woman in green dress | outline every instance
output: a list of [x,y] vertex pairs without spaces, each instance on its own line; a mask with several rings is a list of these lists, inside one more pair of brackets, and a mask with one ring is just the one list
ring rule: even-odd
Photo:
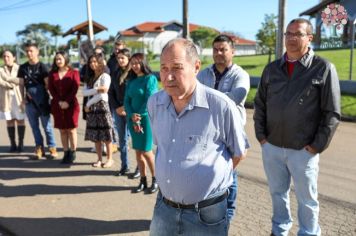
[[132,139],[132,146],[136,153],[136,157],[141,176],[140,183],[135,192],[140,192],[147,188],[146,167],[147,165],[151,171],[152,179],[152,184],[149,190],[149,193],[154,193],[159,189],[155,178],[154,155],[152,151],[153,145],[153,139],[147,111],[147,101],[150,96],[157,91],[157,78],[153,75],[151,70],[145,61],[143,53],[135,53],[130,60],[130,67],[131,67],[129,79],[126,86],[124,102],[124,106],[127,116],[128,125]]

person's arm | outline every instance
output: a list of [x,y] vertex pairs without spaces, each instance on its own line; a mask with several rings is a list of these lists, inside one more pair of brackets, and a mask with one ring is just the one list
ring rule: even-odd
[[326,149],[331,141],[332,138],[340,121],[341,115],[341,111],[340,98],[341,96],[338,76],[334,65],[330,63],[325,74],[324,85],[321,89],[321,97],[320,101],[321,109],[322,114],[320,123],[314,139],[312,143],[305,148],[311,148],[309,151],[317,153],[320,153]]
[[131,98],[128,94],[130,93],[128,93],[131,83],[131,81],[128,81],[128,82],[125,89],[124,104],[127,119],[131,119],[132,113],[133,115],[133,110],[131,104]]
[[116,85],[118,84],[117,75],[116,73],[113,73],[112,79],[108,93],[109,99],[110,107],[115,110],[119,107],[120,107],[120,105],[117,100],[118,87]]
[[233,167],[234,169],[238,165],[240,161],[246,157],[247,150],[250,146],[245,132],[244,127],[241,121],[242,117],[240,113],[239,113],[235,104],[233,101],[229,101],[229,103],[223,111],[223,124],[222,137],[225,143],[228,150],[232,157]]
[[157,91],[157,79],[152,73],[148,78],[145,94],[145,98],[143,103],[138,111],[139,114],[143,114],[147,112],[147,102],[149,97]]
[[254,117],[253,115],[254,122],[255,134],[257,139],[261,144],[265,143],[267,138],[266,129],[266,109],[267,89],[269,77],[268,67],[266,67],[263,72],[257,91],[254,101]]
[[19,85],[19,78],[15,77],[17,76],[12,76],[7,74],[4,69],[1,68],[0,71],[0,76],[2,79],[3,80],[7,82],[12,84]]
[[80,79],[79,72],[77,70],[73,70],[71,74],[72,75],[71,82],[70,90],[66,93],[66,98],[65,96],[64,101],[68,103],[68,105],[73,102],[75,98],[79,88],[80,84]]
[[100,100],[104,100],[104,94],[106,94],[102,92],[98,93],[98,89],[108,90],[108,89],[110,85],[111,79],[109,75],[108,74],[104,74],[98,78],[98,82],[96,86],[93,88],[96,92],[96,94],[90,99],[88,101],[86,105],[86,107],[89,107],[94,104],[100,101]]
[[250,78],[249,74],[245,71],[241,69],[240,69],[237,74],[234,74],[232,79],[233,81],[232,86],[230,91],[226,92],[226,95],[230,97],[236,104],[242,107],[244,107],[244,103],[245,101],[250,88]]
[[48,89],[50,94],[51,94],[53,101],[53,102],[58,103],[60,100],[59,94],[58,94],[54,84],[53,82],[54,78],[54,74],[52,73],[50,73],[48,79]]
[[[6,89],[11,89],[15,86],[13,84],[9,82],[3,77],[3,73],[1,72],[3,72],[1,69],[0,74],[0,86]],[[6,75],[5,72],[4,74]]]

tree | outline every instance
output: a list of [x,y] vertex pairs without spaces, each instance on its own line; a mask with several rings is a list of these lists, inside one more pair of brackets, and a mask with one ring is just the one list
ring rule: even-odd
[[58,40],[57,41],[58,36],[62,35],[62,30],[60,25],[53,25],[46,23],[33,23],[35,24],[30,24],[26,26],[24,30],[18,31],[17,30],[16,35],[21,38],[20,39],[24,44],[28,41],[34,41],[41,47],[48,44],[52,41],[52,37],[54,37],[55,41],[55,45],[57,48],[57,44]]
[[193,41],[202,48],[211,48],[212,43],[215,37],[220,33],[215,30],[207,27],[199,27],[198,29],[190,33],[192,34],[190,35]]
[[262,27],[257,31],[259,32],[255,35],[258,41],[258,43],[262,50],[262,54],[267,52],[269,56],[268,59],[268,63],[272,62],[271,61],[271,56],[274,51],[275,51],[276,45],[276,34],[277,26],[276,21],[277,17],[273,14],[268,15],[267,13],[265,16],[264,22],[262,22]]

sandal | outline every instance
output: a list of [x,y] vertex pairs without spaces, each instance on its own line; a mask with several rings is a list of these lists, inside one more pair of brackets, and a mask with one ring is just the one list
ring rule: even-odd
[[107,161],[103,166],[103,168],[109,168],[113,165],[114,161],[111,159]]
[[97,167],[95,168],[100,167],[102,166],[102,162],[101,161],[97,161],[97,162],[92,164],[92,167]]

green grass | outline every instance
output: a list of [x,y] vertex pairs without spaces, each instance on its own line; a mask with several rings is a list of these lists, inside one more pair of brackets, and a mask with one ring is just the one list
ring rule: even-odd
[[[343,116],[352,117],[356,117],[356,95],[342,95],[341,98],[341,112]],[[247,104],[253,104],[253,101],[257,91],[257,88],[251,88],[248,94],[246,101]]]
[[[316,51],[315,53],[320,56],[327,59],[334,64],[337,70],[338,74],[340,80],[349,80],[349,73],[350,49],[342,49],[340,50],[330,50]],[[258,56],[245,56],[235,57],[234,62],[242,67],[252,76],[261,76],[263,69],[268,62],[268,55],[260,55]],[[356,54],[354,51],[353,75],[353,80],[356,80]],[[273,61],[273,56],[272,59]]]

